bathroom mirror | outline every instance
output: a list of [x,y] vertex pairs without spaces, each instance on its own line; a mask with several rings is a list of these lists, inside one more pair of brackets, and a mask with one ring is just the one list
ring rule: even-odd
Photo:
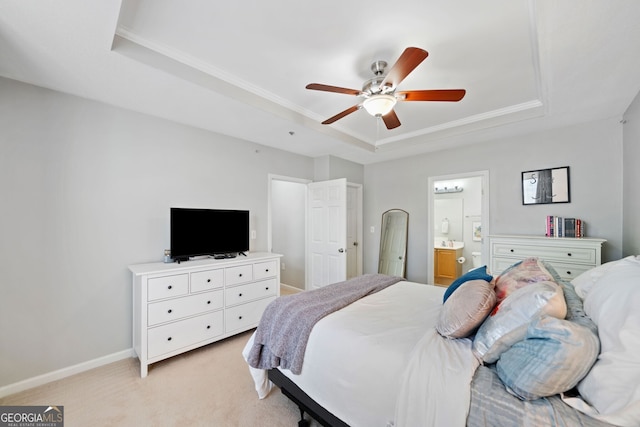
[[406,260],[409,213],[400,209],[391,209],[383,213],[382,218],[380,243],[379,266],[378,273],[401,277],[405,277],[406,273]]

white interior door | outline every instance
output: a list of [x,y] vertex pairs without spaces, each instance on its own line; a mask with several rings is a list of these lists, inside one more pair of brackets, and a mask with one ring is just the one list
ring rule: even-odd
[[346,201],[347,187],[347,182],[345,178],[335,180],[316,182],[308,184],[308,240],[309,244],[308,269],[308,281],[313,289],[346,280],[346,267],[347,261],[346,244],[347,232],[346,219],[347,205]]

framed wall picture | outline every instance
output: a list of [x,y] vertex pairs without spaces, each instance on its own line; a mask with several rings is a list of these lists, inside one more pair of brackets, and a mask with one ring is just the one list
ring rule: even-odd
[[473,222],[472,223],[472,240],[475,241],[481,241],[482,239],[481,226],[481,222],[479,221],[475,221]]
[[522,172],[522,202],[524,205],[559,203],[570,203],[569,166],[563,167]]

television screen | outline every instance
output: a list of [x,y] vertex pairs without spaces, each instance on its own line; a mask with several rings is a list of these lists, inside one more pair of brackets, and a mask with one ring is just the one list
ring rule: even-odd
[[170,208],[170,246],[172,258],[176,260],[186,260],[190,257],[205,255],[217,256],[222,255],[232,256],[241,252],[249,251],[249,211],[241,210],[227,210],[184,208]]

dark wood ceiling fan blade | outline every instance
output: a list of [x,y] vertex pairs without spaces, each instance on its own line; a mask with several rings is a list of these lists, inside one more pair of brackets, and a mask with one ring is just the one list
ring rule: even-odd
[[462,89],[443,89],[439,90],[425,90],[403,91],[396,92],[398,99],[404,101],[441,101],[456,102],[461,100],[466,95],[466,90]]
[[391,110],[390,112],[383,116],[382,117],[383,120],[388,130],[393,129],[399,127],[401,124],[397,115],[394,110]]
[[361,107],[360,105],[355,105],[341,112],[322,122],[322,124],[330,124],[354,112],[359,110]]
[[324,91],[338,93],[353,95],[360,95],[362,91],[358,90],[328,85],[313,83],[306,85],[306,89]]
[[383,87],[386,85],[392,85],[396,87],[428,56],[428,52],[422,49],[414,47],[408,47],[392,67],[383,81],[381,85]]

